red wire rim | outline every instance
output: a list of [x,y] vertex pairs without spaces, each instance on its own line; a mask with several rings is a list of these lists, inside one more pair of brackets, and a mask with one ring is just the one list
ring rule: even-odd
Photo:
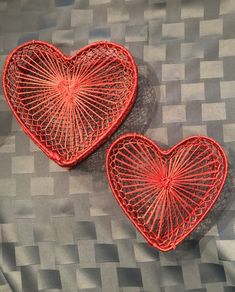
[[132,56],[125,48],[115,43],[102,41],[86,46],[72,57],[68,57],[52,45],[39,41],[31,41],[16,48],[9,56],[6,62],[3,75],[3,85],[4,93],[10,107],[23,129],[42,150],[52,159],[60,165],[71,167],[86,157],[104,142],[116,129],[126,117],[135,101],[137,86],[137,69]]
[[109,183],[112,191],[117,201],[132,222],[150,244],[162,251],[168,251],[173,249],[187,237],[203,219],[211,209],[218,197],[226,180],[228,165],[226,156],[220,145],[210,138],[200,136],[187,138],[167,151],[160,148],[151,140],[141,135],[135,134],[127,134],[122,136],[113,143],[107,151],[106,160],[106,170]]

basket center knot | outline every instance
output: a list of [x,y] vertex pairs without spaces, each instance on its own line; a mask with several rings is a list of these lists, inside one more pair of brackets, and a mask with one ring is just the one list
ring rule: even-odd
[[166,190],[170,190],[170,189],[172,185],[172,178],[170,177],[163,177],[161,180],[161,187]]
[[75,101],[76,95],[79,91],[79,84],[76,80],[70,79],[63,79],[61,80],[60,80],[57,86],[58,89],[61,94],[63,95],[67,102],[72,103],[76,102]]

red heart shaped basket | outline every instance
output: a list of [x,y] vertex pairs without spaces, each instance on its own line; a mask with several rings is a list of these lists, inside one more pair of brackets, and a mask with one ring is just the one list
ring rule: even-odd
[[119,138],[112,144],[107,153],[106,160],[106,170],[110,186],[117,201],[125,213],[135,226],[151,245],[163,251],[167,251],[175,248],[199,224],[211,209],[218,197],[225,182],[227,174],[227,159],[225,153],[218,143],[211,139],[206,137],[191,137],[181,142],[168,150],[164,150],[160,148],[151,140],[141,135],[135,134],[127,134]]
[[137,88],[137,69],[134,61],[128,50],[117,44],[110,42],[98,42],[87,46],[71,57],[67,57],[55,47],[47,43],[39,41],[31,41],[18,47],[9,55],[4,69],[3,80],[3,87],[5,96],[13,112],[23,129],[42,150],[52,159],[60,165],[71,167],[86,157],[104,142],[116,129],[122,122],[130,110],[135,100]]

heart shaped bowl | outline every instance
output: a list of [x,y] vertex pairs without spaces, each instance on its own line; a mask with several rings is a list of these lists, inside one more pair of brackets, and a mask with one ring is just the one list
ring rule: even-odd
[[189,235],[203,219],[211,209],[218,197],[225,182],[228,167],[226,155],[220,145],[210,138],[199,136],[187,138],[178,144],[168,150],[164,150],[159,147],[152,141],[146,137],[136,134],[127,134],[122,136],[113,143],[107,152],[106,161],[106,168],[108,180],[112,191],[118,203],[125,213],[135,226],[150,244],[162,251],[168,251],[173,249]]
[[137,69],[133,58],[126,48],[114,43],[102,41],[88,45],[71,57],[66,56],[51,44],[39,41],[31,41],[16,48],[8,57],[5,66],[3,76],[3,84],[4,94],[12,111],[26,133],[44,152],[50,158],[61,166],[72,167],[91,153],[104,142],[113,133],[126,117],[135,101],[137,89]]

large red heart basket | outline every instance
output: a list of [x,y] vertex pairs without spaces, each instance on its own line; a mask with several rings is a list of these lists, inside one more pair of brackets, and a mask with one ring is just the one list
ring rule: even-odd
[[136,97],[137,85],[137,69],[134,61],[128,50],[117,44],[110,42],[97,42],[87,46],[71,57],[67,57],[55,47],[47,43],[39,41],[31,41],[16,48],[9,56],[6,62],[3,77],[4,94],[13,112],[23,129],[38,146],[52,159],[60,165],[71,167],[86,157],[98,147],[117,129],[131,109]]
[[146,137],[136,134],[127,134],[122,136],[112,144],[107,153],[106,162],[106,170],[110,186],[114,195],[124,212],[149,243],[162,251],[167,251],[173,249],[189,235],[203,219],[212,208],[220,193],[225,182],[227,174],[227,158],[221,146],[212,139],[205,137],[191,137],[181,142],[168,150],[164,150],[159,147],[152,141]]

